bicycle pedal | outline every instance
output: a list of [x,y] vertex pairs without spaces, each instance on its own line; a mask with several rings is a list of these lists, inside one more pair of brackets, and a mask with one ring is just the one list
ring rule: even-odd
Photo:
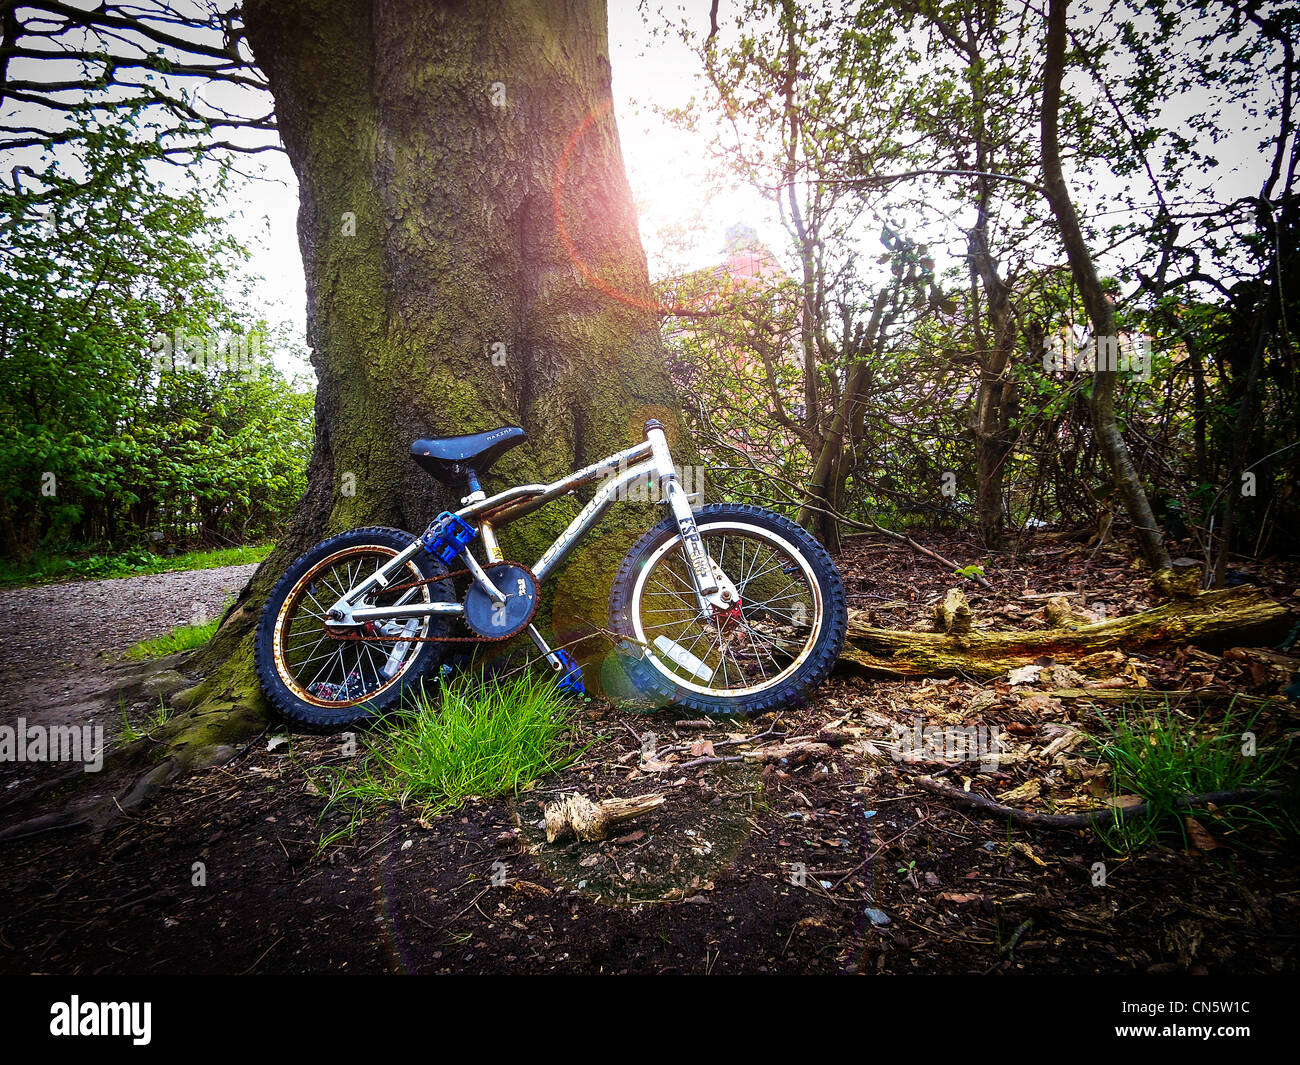
[[580,667],[576,660],[566,651],[560,649],[553,652],[555,656],[561,661],[560,677],[556,684],[559,690],[564,693],[584,696],[587,694]]
[[478,533],[461,518],[445,510],[432,522],[421,537],[420,541],[425,550],[445,564],[449,564],[468,547]]

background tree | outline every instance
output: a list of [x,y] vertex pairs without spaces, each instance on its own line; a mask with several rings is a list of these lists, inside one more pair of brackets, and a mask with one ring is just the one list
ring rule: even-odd
[[222,195],[222,180],[202,182],[197,174],[169,189],[154,170],[161,153],[148,125],[133,111],[106,123],[79,116],[75,137],[57,159],[23,169],[18,188],[0,187],[0,455],[0,549],[6,558],[23,560],[35,550],[141,548],[149,534],[175,544],[227,545],[276,534],[301,494],[311,433],[311,390],[292,387],[260,353],[271,346],[265,323],[228,289],[245,253],[210,207]]
[[[1223,585],[1232,552],[1248,555],[1289,546],[1300,504],[1293,487],[1300,473],[1300,401],[1297,344],[1288,324],[1296,314],[1297,148],[1295,134],[1298,71],[1295,47],[1300,17],[1293,4],[1218,2],[1154,3],[1116,19],[1116,45],[1128,55],[1130,73],[1106,93],[1114,108],[1132,120],[1115,123],[1114,154],[1155,203],[1139,259],[1125,275],[1135,288],[1130,302],[1156,332],[1187,355],[1170,367],[1171,393],[1177,394],[1192,442],[1186,463],[1174,458],[1161,477],[1160,491],[1192,522],[1192,532],[1212,566],[1207,583]],[[1258,186],[1237,195],[1226,194],[1214,181],[1228,136],[1236,138],[1227,153],[1258,152]],[[1161,104],[1195,92],[1199,104],[1187,117],[1161,115]]]
[[[1049,0],[1042,96],[1042,162],[1044,190],[1056,218],[1070,266],[1088,312],[1094,339],[1119,341],[1111,301],[1102,286],[1091,253],[1083,237],[1075,207],[1062,171],[1059,126],[1061,84],[1066,62],[1067,0]],[[1115,416],[1115,392],[1118,376],[1116,367],[1108,365],[1098,349],[1091,401],[1096,436],[1117,490],[1132,521],[1136,539],[1151,570],[1168,570],[1171,558]]]
[[[904,71],[908,84],[901,96],[908,126],[926,134],[912,143],[906,162],[920,180],[937,182],[969,210],[973,222],[965,233],[965,256],[969,282],[964,318],[970,334],[967,349],[978,369],[978,389],[969,418],[975,458],[975,517],[983,544],[995,548],[1003,544],[1006,510],[1004,485],[1016,442],[1017,382],[1013,362],[1032,334],[1019,312],[1014,285],[1039,226],[1034,207],[1035,187],[1024,175],[1032,172],[1033,160],[1027,147],[1029,121],[1021,102],[1035,81],[1033,37],[1016,33],[1016,13],[995,0],[958,0],[950,3],[927,2],[870,6],[857,12],[857,24],[893,25],[896,39],[888,54],[873,59]],[[1014,227],[1001,224],[1013,212],[1021,221]],[[898,54],[900,46],[914,52],[914,59]],[[868,169],[862,176],[867,183],[877,180]],[[1004,267],[998,259],[1011,256],[1014,263]],[[1000,256],[995,239],[1007,246]]]

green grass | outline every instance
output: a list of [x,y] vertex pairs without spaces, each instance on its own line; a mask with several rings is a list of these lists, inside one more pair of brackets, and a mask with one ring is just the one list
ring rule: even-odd
[[380,725],[390,731],[371,733],[377,739],[358,766],[325,769],[327,779],[313,781],[328,798],[327,809],[340,805],[352,808],[351,828],[357,823],[356,810],[379,804],[415,805],[426,816],[459,806],[472,797],[489,797],[518,793],[534,781],[566,766],[580,753],[575,744],[571,703],[550,678],[523,675],[482,684],[473,678],[460,678],[427,690],[406,713],[388,716]]
[[201,646],[209,640],[216,631],[220,618],[215,618],[211,621],[203,624],[178,626],[166,634],[139,642],[125,652],[123,657],[129,660],[141,660],[162,657]]
[[147,712],[142,723],[143,727],[138,729],[130,720],[124,702],[119,700],[122,722],[122,729],[118,737],[125,743],[130,743],[149,735],[163,725],[172,717],[173,711],[160,699],[157,709]]
[[274,544],[261,544],[222,549],[187,552],[170,556],[156,555],[141,547],[113,554],[98,554],[78,557],[66,555],[35,555],[23,562],[0,560],[0,587],[22,586],[65,581],[109,579],[149,573],[206,569],[260,562],[270,553]]
[[1263,812],[1271,803],[1249,799],[1213,810],[1179,808],[1176,801],[1187,796],[1255,787],[1279,787],[1286,769],[1286,747],[1265,748],[1257,738],[1255,753],[1245,754],[1246,734],[1255,734],[1259,710],[1245,718],[1231,707],[1218,721],[1210,721],[1202,710],[1194,721],[1178,713],[1166,703],[1163,709],[1144,710],[1140,705],[1123,711],[1117,723],[1106,722],[1109,735],[1100,739],[1099,753],[1111,766],[1116,794],[1138,794],[1150,805],[1146,815],[1118,820],[1100,829],[1103,839],[1115,849],[1129,851],[1156,841],[1176,827],[1186,846],[1187,836],[1183,818],[1189,816],[1225,831],[1249,821],[1275,828],[1292,827],[1290,815],[1283,811],[1278,821]]

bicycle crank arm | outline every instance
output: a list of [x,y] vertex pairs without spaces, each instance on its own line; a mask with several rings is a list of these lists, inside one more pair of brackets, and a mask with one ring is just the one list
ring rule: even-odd
[[506,595],[500,591],[487,574],[469,552],[465,551],[461,557],[478,585],[486,592],[493,603],[498,609],[504,606],[506,602]]

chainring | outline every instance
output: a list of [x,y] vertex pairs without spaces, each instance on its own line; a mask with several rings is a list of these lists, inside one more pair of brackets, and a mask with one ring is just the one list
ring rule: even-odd
[[481,637],[492,640],[507,639],[525,630],[532,620],[538,605],[538,582],[530,569],[518,563],[504,561],[485,566],[484,571],[505,597],[504,605],[498,608],[484,589],[477,583],[471,584],[464,601],[463,621],[470,630]]

